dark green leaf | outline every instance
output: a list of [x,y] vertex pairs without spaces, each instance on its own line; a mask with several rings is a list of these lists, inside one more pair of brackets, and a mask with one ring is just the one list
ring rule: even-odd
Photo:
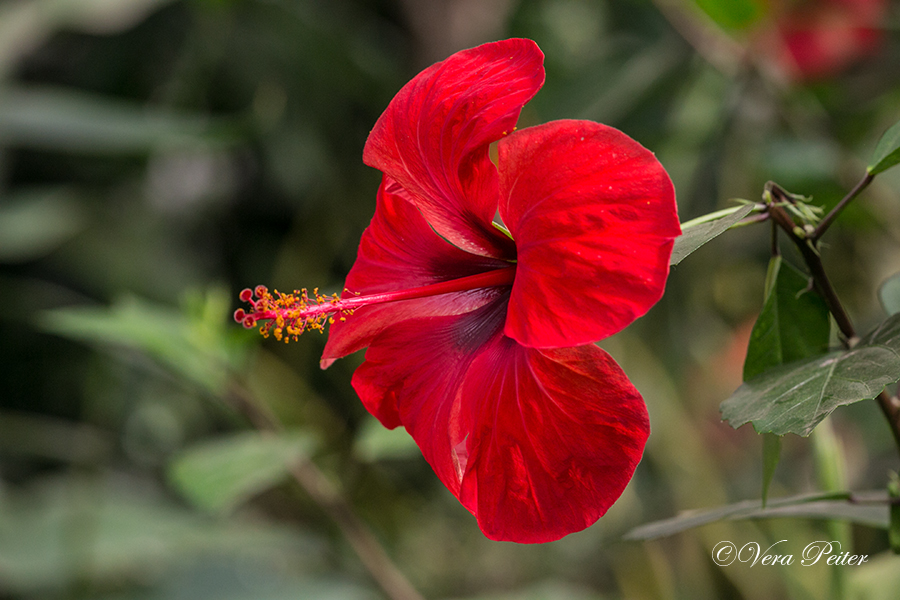
[[762,492],[762,505],[765,509],[770,485],[776,468],[779,463],[783,437],[771,434],[763,434],[763,469]]
[[888,315],[900,314],[900,273],[892,276],[883,282],[879,289],[879,299],[885,311]]
[[[676,238],[670,260],[670,265],[677,265],[686,257],[702,246],[727,230],[753,211],[755,205],[747,204],[701,217],[682,224],[683,235]],[[716,216],[722,214],[721,218]]]
[[819,355],[827,352],[830,333],[829,311],[823,299],[810,288],[810,281],[806,276],[789,264],[782,261],[781,257],[772,257],[769,268],[766,302],[752,330],[743,372],[743,380],[748,381],[772,367]]
[[722,416],[735,428],[751,421],[757,433],[768,432],[780,435],[791,433],[806,436],[837,407],[876,397],[887,385],[900,380],[900,314],[889,318],[851,350],[833,352],[773,368],[745,383],[721,405]]
[[884,171],[900,162],[900,121],[888,129],[882,136],[877,144],[867,170],[870,175],[875,175]]
[[286,478],[292,465],[306,457],[312,444],[308,437],[298,434],[265,434],[257,432],[246,432],[223,439],[197,445],[183,453],[170,465],[169,476],[175,486],[197,506],[213,512],[228,512],[252,496],[281,482]]
[[854,502],[848,502],[852,495],[848,492],[828,492],[802,495],[770,501],[765,509],[759,500],[749,500],[710,509],[687,511],[672,518],[643,525],[632,530],[622,537],[629,540],[648,540],[675,534],[696,527],[723,520],[761,519],[785,517],[835,520],[844,520],[872,527],[883,528],[888,527],[887,500],[883,492],[853,493]]

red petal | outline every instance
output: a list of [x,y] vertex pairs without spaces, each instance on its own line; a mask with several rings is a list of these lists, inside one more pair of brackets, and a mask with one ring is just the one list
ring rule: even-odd
[[559,350],[528,349],[500,334],[505,310],[505,295],[469,314],[407,321],[383,332],[366,351],[366,361],[356,371],[352,384],[367,408],[388,427],[405,426],[441,480],[477,518],[482,530],[492,539],[526,542],[548,542],[591,525],[621,495],[641,457],[649,429],[644,402],[614,361],[595,345]]
[[496,169],[488,158],[488,145],[513,129],[522,107],[544,83],[543,55],[532,40],[512,39],[484,45],[457,53],[422,72],[400,90],[372,129],[364,151],[364,162],[382,171],[406,189],[429,223],[443,237],[464,250],[488,256],[512,257],[512,244],[490,226],[497,209]]
[[542,350],[524,347],[502,335],[471,366],[462,390],[462,398],[478,398],[467,407],[471,412],[472,431],[467,441],[468,458],[461,496],[462,503],[473,510],[485,535],[492,539],[531,543],[552,541],[592,525],[620,497],[641,458],[650,427],[644,401],[612,358],[593,344],[573,348]]
[[[504,262],[463,252],[436,235],[416,208],[398,195],[403,190],[385,176],[378,192],[375,215],[362,237],[357,258],[346,280],[343,297],[409,289],[509,266]],[[325,369],[336,359],[366,347],[385,328],[405,319],[469,312],[496,296],[496,291],[477,289],[469,292],[395,302],[359,309],[344,322],[338,320],[331,326],[321,365]]]
[[593,342],[617,332],[642,315],[663,295],[673,241],[680,233],[673,186],[667,174],[652,153],[618,130],[589,121],[557,121],[519,131],[499,141],[501,202],[498,210],[516,242],[519,262],[504,333],[529,347],[564,347]]
[[464,465],[464,455],[455,450],[468,434],[469,424],[461,420],[463,405],[479,401],[470,398],[464,402],[460,395],[463,378],[478,352],[490,338],[499,335],[503,322],[507,293],[499,292],[494,301],[467,314],[407,320],[385,331],[367,349],[364,362],[354,373],[352,384],[368,410],[390,429],[402,424],[416,441],[425,457],[441,480],[457,496]]

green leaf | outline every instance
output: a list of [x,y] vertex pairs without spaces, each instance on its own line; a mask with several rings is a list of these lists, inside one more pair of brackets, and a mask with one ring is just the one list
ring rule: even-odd
[[900,380],[900,315],[894,315],[885,321],[851,350],[837,351],[772,368],[742,385],[736,392],[721,404],[722,416],[735,428],[751,421],[757,433],[768,432],[780,435],[791,432],[805,437],[828,415],[839,406],[874,398],[889,384]]
[[87,223],[85,212],[72,193],[65,188],[33,189],[13,196],[6,194],[0,208],[0,262],[23,262],[39,258],[51,252],[85,228]]
[[767,5],[760,0],[730,0],[726,1],[716,0],[695,0],[696,4],[717,24],[721,27],[732,30],[743,30],[758,22],[767,12]]
[[297,433],[276,435],[257,432],[244,432],[226,438],[200,444],[189,449],[176,458],[169,468],[169,478],[178,489],[196,505],[208,511],[222,513],[229,512],[254,495],[282,482],[287,476],[292,466],[307,456],[312,445],[310,437]]
[[8,86],[0,90],[0,138],[8,145],[26,146],[32,148],[94,153],[146,153],[152,151],[179,149],[203,149],[232,143],[236,137],[233,128],[199,114],[181,113],[162,108],[154,109],[81,92],[50,88],[21,88]]
[[[271,521],[244,518],[212,519],[175,501],[151,480],[95,471],[88,474],[75,469],[67,475],[41,478],[21,486],[5,489],[0,508],[0,569],[4,594],[17,598],[64,598],[76,586],[90,582],[96,589],[105,589],[112,582],[144,581],[149,587],[160,581],[170,580],[188,564],[201,563],[217,556],[239,565],[274,564],[289,560],[292,565],[320,565],[325,542],[298,527],[287,527]],[[196,595],[172,596],[177,597],[196,599]],[[143,589],[139,597],[146,598]]]
[[879,289],[879,298],[883,308],[888,315],[892,315],[900,313],[900,273],[897,273],[883,282]]
[[767,300],[752,330],[743,372],[743,380],[748,381],[772,367],[818,355],[827,352],[830,333],[829,311],[823,299],[811,289],[809,279],[788,263],[784,263],[780,256],[775,256],[770,262],[767,278]]
[[126,298],[116,301],[110,308],[76,307],[47,311],[39,315],[38,324],[42,329],[71,339],[110,346],[125,347],[140,351],[159,361],[175,372],[213,393],[221,393],[227,381],[228,369],[239,360],[241,348],[238,340],[229,337],[229,301],[225,292],[211,289],[201,300],[194,300],[194,305],[202,302],[202,306],[193,308],[196,314],[186,315],[173,307],[155,305],[136,298]]
[[734,225],[754,210],[754,204],[747,204],[716,212],[682,223],[682,235],[676,238],[670,260],[670,265],[676,265],[689,255],[705,244],[721,234]]
[[638,527],[625,534],[624,539],[633,540],[648,540],[675,534],[696,527],[723,520],[759,519],[788,517],[848,521],[875,528],[888,528],[887,498],[883,492],[850,493],[846,492],[827,492],[802,495],[774,500],[764,508],[759,500],[750,500],[712,508],[684,512],[672,518],[646,524]]
[[782,444],[782,437],[770,434],[763,434],[763,462],[762,499],[762,508],[766,507],[767,498],[770,486],[774,473],[779,462]]
[[869,174],[873,176],[886,170],[899,163],[900,163],[900,121],[889,128],[882,136],[877,144],[867,170]]

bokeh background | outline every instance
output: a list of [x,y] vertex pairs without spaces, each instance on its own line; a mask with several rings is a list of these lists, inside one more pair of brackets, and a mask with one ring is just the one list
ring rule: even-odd
[[[531,546],[491,542],[430,470],[404,431],[384,431],[364,410],[349,384],[360,355],[317,368],[325,337],[312,333],[286,346],[244,331],[230,319],[240,289],[255,285],[340,291],[373,208],[379,174],[360,162],[367,132],[396,91],[420,69],[458,50],[502,37],[529,36],[546,52],[547,85],[524,110],[520,126],[561,118],[592,119],[620,128],[655,152],[674,180],[683,221],[729,205],[732,198],[758,199],[767,179],[831,206],[860,178],[879,134],[900,118],[900,6],[881,0],[41,0],[0,0],[0,548],[0,599],[245,600],[384,598],[335,522],[296,482],[260,470],[242,401],[258,402],[302,442],[261,456],[310,458],[337,488],[407,578],[428,598],[577,599],[624,598],[897,598],[900,559],[889,554],[885,530],[805,520],[718,523],[652,542],[622,542],[621,535],[637,525],[693,509],[760,497],[762,441],[747,427],[736,431],[719,420],[718,405],[738,386],[749,330],[762,304],[770,231],[767,225],[742,228],[716,239],[673,270],[664,300],[625,332],[603,342],[646,397],[653,430],[643,461],[625,495],[594,527],[550,544]],[[888,171],[846,212],[826,238],[825,262],[860,331],[885,318],[875,293],[883,280],[900,270],[900,178]],[[832,460],[823,465],[815,440],[787,437],[771,494],[782,496],[828,488],[882,489],[898,455],[878,408],[871,401],[840,410],[830,421]],[[718,567],[709,556],[717,541],[754,542],[799,555],[806,544],[838,534],[871,561],[862,567]],[[216,479],[204,483],[191,469],[218,461],[223,469],[260,471],[259,491],[216,501]]]

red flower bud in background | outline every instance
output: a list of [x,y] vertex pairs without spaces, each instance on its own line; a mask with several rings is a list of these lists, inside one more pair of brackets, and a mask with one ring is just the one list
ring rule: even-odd
[[771,56],[791,79],[808,81],[835,76],[854,63],[878,51],[883,35],[883,28],[887,5],[886,0],[803,0],[799,2],[790,2],[786,6],[776,5],[774,10],[775,30],[759,40],[758,47],[763,54]]

